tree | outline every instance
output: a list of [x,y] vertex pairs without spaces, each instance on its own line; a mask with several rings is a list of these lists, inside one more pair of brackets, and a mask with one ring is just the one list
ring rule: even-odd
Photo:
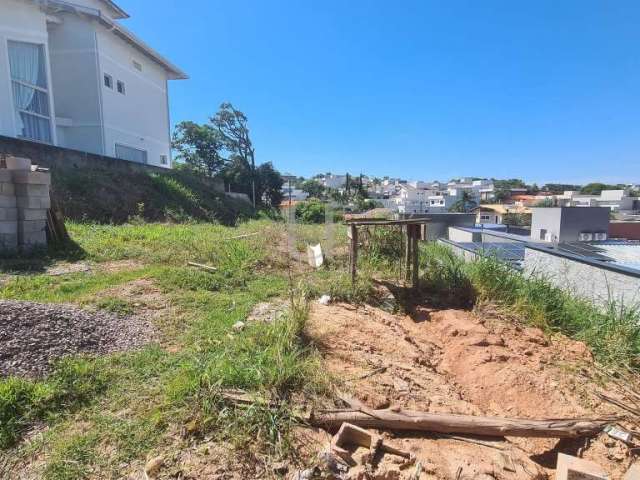
[[325,204],[317,200],[311,200],[309,201],[301,202],[296,205],[296,216],[302,223],[323,223],[325,220]]
[[627,188],[623,185],[617,184],[619,185],[610,185],[598,182],[590,183],[584,186],[580,191],[580,193],[588,195],[600,195],[603,190],[610,190],[623,189]]
[[566,184],[559,184],[549,183],[544,185],[542,189],[543,191],[555,194],[562,194],[566,191],[580,191],[582,187],[580,185]]
[[254,207],[256,206],[256,189],[255,152],[249,135],[248,120],[245,114],[234,108],[231,103],[227,102],[221,104],[219,111],[210,119],[211,123],[215,126],[222,137],[225,148],[230,153],[230,159],[236,162],[240,162],[245,164],[250,172],[251,196]]
[[172,139],[172,146],[178,153],[176,159],[184,162],[192,169],[207,176],[212,177],[220,173],[226,162],[222,154],[224,146],[224,140],[218,130],[208,124],[201,125],[187,120],[176,125]]
[[284,182],[282,176],[274,168],[272,164],[270,162],[260,165],[256,170],[256,192],[263,205],[273,208],[279,206],[282,200],[282,187]]
[[455,212],[464,213],[468,212],[477,206],[477,202],[471,196],[470,192],[463,190],[460,199],[451,206],[449,210],[451,212]]
[[556,202],[551,198],[545,198],[534,204],[534,207],[545,208],[550,208],[556,206]]
[[302,183],[301,188],[304,192],[308,193],[310,197],[320,198],[324,195],[325,189],[323,185],[316,180],[307,180]]

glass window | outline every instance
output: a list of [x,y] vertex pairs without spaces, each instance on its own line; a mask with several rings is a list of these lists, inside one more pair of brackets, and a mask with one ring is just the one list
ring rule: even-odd
[[16,122],[19,137],[50,143],[52,139],[51,132],[51,123],[44,46],[36,44],[8,41],[10,69]]
[[117,158],[134,162],[146,164],[147,162],[147,151],[138,149],[119,144],[115,144],[115,150],[116,158]]
[[117,91],[122,94],[124,94],[126,93],[125,88],[125,83],[122,81],[117,81]]
[[104,85],[108,88],[113,89],[113,79],[110,75],[106,74],[104,74]]

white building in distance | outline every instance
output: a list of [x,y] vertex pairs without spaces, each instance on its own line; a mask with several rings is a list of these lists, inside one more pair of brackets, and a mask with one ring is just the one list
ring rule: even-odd
[[167,168],[171,167],[168,80],[187,79],[185,74],[121,25],[118,21],[128,18],[127,14],[111,0],[1,0],[0,5],[0,134]]

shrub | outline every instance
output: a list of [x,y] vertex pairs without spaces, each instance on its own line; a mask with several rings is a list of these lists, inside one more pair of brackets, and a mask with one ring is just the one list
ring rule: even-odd
[[301,202],[296,205],[296,218],[303,223],[323,223],[325,220],[325,204],[319,201],[312,200],[310,201]]

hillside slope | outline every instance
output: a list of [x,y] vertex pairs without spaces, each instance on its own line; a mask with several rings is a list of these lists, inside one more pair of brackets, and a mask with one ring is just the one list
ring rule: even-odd
[[52,169],[52,196],[66,218],[78,221],[90,221],[119,224],[137,218],[149,221],[167,221],[171,222],[202,221],[218,222],[225,225],[234,225],[239,218],[247,218],[253,216],[254,212],[249,202],[229,198],[219,191],[212,180],[197,176],[189,172],[173,170],[165,172],[149,171],[134,171],[125,174],[104,169]]

